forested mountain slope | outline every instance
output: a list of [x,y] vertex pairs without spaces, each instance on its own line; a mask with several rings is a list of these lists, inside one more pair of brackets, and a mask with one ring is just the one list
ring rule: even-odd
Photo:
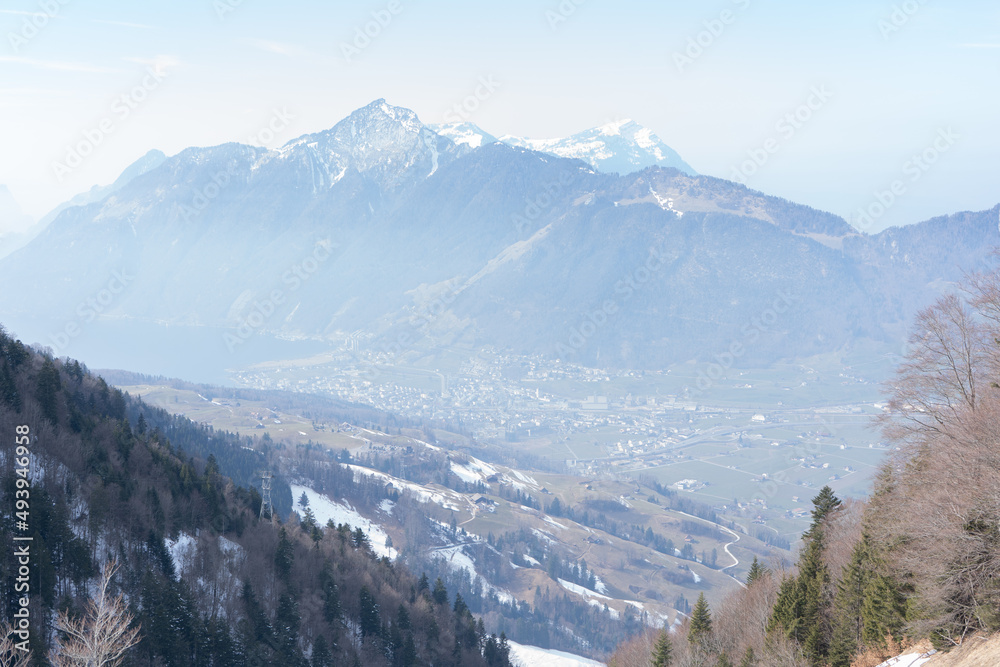
[[[113,587],[125,595],[142,639],[127,655],[125,665],[507,665],[505,640],[487,636],[460,599],[452,603],[443,585],[433,588],[400,566],[376,557],[367,541],[347,526],[285,525],[258,519],[262,497],[221,474],[223,465],[245,480],[265,464],[260,454],[244,448],[236,437],[214,432],[140,403],[88,373],[79,363],[51,359],[23,346],[0,330],[0,458],[3,463],[0,539],[5,554],[0,563],[0,595],[12,619],[18,563],[13,555],[15,537],[31,537],[30,582],[31,645],[35,664],[48,664],[45,657],[54,640],[53,623],[57,609],[80,614],[103,563],[116,558],[120,568]],[[17,507],[17,466],[29,455],[29,508]],[[28,433],[28,444],[15,445],[16,435]]]

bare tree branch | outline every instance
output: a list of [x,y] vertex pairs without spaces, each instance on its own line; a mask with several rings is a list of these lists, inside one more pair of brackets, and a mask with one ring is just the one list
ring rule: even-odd
[[140,641],[138,626],[131,628],[134,618],[128,610],[122,595],[112,597],[109,589],[114,574],[118,567],[116,561],[112,560],[105,565],[96,596],[89,601],[84,616],[75,620],[63,611],[58,615],[56,626],[60,634],[49,658],[54,667],[118,667],[124,659],[126,652]]

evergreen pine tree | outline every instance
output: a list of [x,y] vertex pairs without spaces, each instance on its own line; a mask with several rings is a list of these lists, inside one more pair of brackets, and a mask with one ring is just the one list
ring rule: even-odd
[[739,667],[757,667],[756,655],[752,647],[748,647],[742,659]]
[[834,602],[834,634],[830,655],[832,664],[836,667],[849,665],[855,653],[867,646],[882,646],[887,635],[898,635],[903,627],[905,611],[905,599],[896,583],[880,573],[882,566],[875,547],[865,533],[853,550],[851,560],[844,568]]
[[749,587],[766,575],[769,574],[769,570],[760,563],[755,555],[746,577],[746,585]]
[[290,575],[294,559],[294,547],[288,538],[286,530],[282,527],[279,533],[279,541],[275,553],[274,561],[276,570],[278,574],[283,580],[287,581]]
[[311,667],[333,667],[333,658],[332,653],[324,636],[321,633],[317,638],[313,647],[311,663]]
[[448,600],[448,596],[446,588],[442,580],[439,576],[435,582],[432,597],[435,603],[442,605],[447,604]]
[[275,615],[274,626],[276,637],[278,641],[278,649],[287,664],[297,664],[301,659],[301,655],[298,649],[297,644],[300,622],[300,617],[295,599],[289,593],[281,595]]
[[46,359],[37,375],[35,395],[43,414],[52,424],[56,424],[58,420],[57,399],[61,384],[59,373],[51,359]]
[[362,586],[359,594],[360,610],[360,629],[363,638],[378,635],[381,630],[381,620],[378,605],[367,586]]
[[831,487],[827,485],[822,488],[817,496],[812,501],[814,508],[812,512],[812,522],[810,528],[804,535],[805,538],[810,538],[828,515],[841,506],[841,502],[836,496]]
[[17,412],[20,412],[22,403],[15,382],[13,370],[9,367],[7,359],[4,357],[0,363],[0,400],[7,404]]
[[734,666],[727,653],[722,651],[716,663],[715,667],[734,667]]
[[817,510],[813,515],[820,518],[806,536],[806,544],[800,556],[797,576],[786,578],[781,585],[768,627],[769,631],[779,628],[790,638],[799,643],[807,656],[814,665],[820,665],[829,651],[831,631],[829,625],[828,602],[825,590],[829,583],[829,575],[823,559],[824,543],[821,519],[840,503],[835,497],[830,501],[828,495],[822,492],[816,499]]
[[654,650],[652,660],[652,667],[671,667],[673,656],[673,647],[667,630],[663,629],[659,635]]
[[693,644],[700,644],[706,640],[712,633],[712,621],[709,606],[702,591],[699,596],[691,616],[691,620],[688,635],[689,641]]

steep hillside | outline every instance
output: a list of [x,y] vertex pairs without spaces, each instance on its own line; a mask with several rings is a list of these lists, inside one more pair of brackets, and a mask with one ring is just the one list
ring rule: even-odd
[[[17,537],[31,537],[30,578],[31,646],[41,665],[51,641],[55,610],[80,613],[100,564],[113,557],[122,565],[114,586],[126,596],[143,640],[127,655],[127,665],[414,665],[418,664],[507,665],[505,640],[487,636],[458,598],[452,601],[441,583],[433,589],[400,566],[380,557],[363,532],[346,525],[284,524],[259,519],[262,498],[255,488],[236,486],[223,471],[246,477],[269,464],[241,439],[177,419],[115,390],[76,362],[55,360],[30,350],[0,331],[0,431],[6,434],[0,452],[4,464],[1,541],[6,556],[0,562],[0,593],[11,605],[21,597],[14,592],[19,563],[13,553]],[[275,496],[289,497],[288,485],[276,484]]]

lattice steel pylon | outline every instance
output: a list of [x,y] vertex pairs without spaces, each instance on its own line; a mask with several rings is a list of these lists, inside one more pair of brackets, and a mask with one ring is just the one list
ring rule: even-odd
[[273,475],[270,471],[263,470],[258,473],[261,478],[262,484],[262,499],[259,518],[263,519],[266,512],[269,520],[273,521],[274,511],[271,494]]

